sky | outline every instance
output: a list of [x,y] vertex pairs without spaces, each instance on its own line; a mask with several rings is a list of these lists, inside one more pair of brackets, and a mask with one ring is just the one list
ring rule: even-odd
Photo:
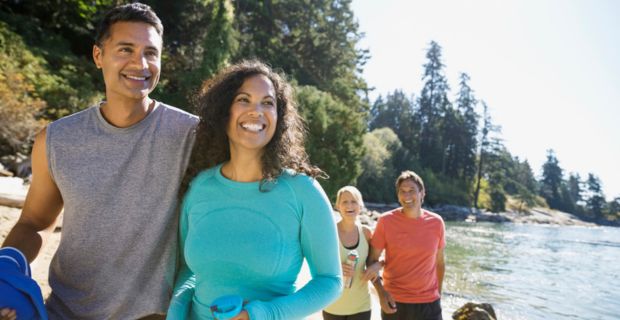
[[[620,1],[614,0],[383,0],[354,0],[352,6],[360,31],[366,34],[358,46],[369,50],[371,57],[364,67],[363,77],[374,90],[370,94],[371,103],[377,97],[399,89],[410,95],[418,95],[423,85],[421,78],[430,41],[435,41],[442,47],[443,61],[453,100],[458,90],[458,77],[461,72],[468,73],[475,96],[487,103],[494,124],[501,126],[501,137],[511,154],[529,162],[538,179],[549,148],[553,149],[566,177],[570,172],[578,173],[584,181],[591,172],[600,178],[607,201],[620,195],[620,68]],[[477,111],[482,114],[481,105]]]

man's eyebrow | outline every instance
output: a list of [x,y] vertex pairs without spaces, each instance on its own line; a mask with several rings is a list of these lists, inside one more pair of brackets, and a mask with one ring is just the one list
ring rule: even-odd
[[126,42],[122,41],[117,43],[116,42],[115,46],[133,46],[131,47],[135,46],[135,44],[131,42]]
[[[127,46],[134,47],[135,45],[135,44],[131,42],[122,41],[117,43],[116,42],[115,46]],[[146,47],[147,49],[159,51],[159,48],[155,47],[157,46],[152,46],[150,45]]]

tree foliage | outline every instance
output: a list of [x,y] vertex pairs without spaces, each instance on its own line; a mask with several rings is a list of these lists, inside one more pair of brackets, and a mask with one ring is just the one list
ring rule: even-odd
[[363,139],[364,143],[365,153],[362,160],[362,173],[357,181],[357,186],[364,195],[366,199],[376,202],[391,203],[397,200],[393,185],[399,172],[396,168],[395,161],[402,152],[402,144],[398,137],[390,127],[383,127],[372,131],[365,134]]
[[233,2],[235,7],[235,28],[239,35],[239,50],[235,57],[256,57],[262,59],[283,70],[297,80],[300,85],[311,85],[322,91],[331,93],[335,97],[357,111],[366,111],[367,107],[357,93],[367,90],[367,85],[361,77],[361,68],[368,58],[368,51],[355,48],[363,35],[358,31],[358,26],[350,6],[351,0],[268,0],[264,1],[238,0]]
[[14,154],[18,152],[24,153],[28,145],[29,140],[42,123],[36,118],[45,106],[45,101],[40,99],[35,89],[35,85],[41,76],[45,75],[46,71],[42,59],[28,50],[19,36],[9,30],[5,23],[0,22],[0,156]]
[[330,94],[311,86],[302,86],[297,88],[297,96],[301,114],[306,121],[308,129],[306,148],[310,156],[311,162],[321,168],[330,176],[328,180],[321,182],[325,190],[330,197],[334,198],[337,190],[344,185],[354,184],[361,171],[361,162],[364,152],[362,138],[366,129],[363,116],[357,111],[351,109]]
[[212,76],[221,68],[230,62],[238,47],[237,34],[233,27],[234,13],[232,2],[228,0],[196,0],[174,1],[159,0],[148,2],[159,15],[165,27],[164,38],[164,55],[162,59],[162,77],[154,97],[168,103],[190,111],[191,99],[204,81]]
[[603,217],[606,213],[606,205],[605,196],[604,196],[600,179],[596,176],[590,172],[586,181],[587,191],[586,208],[589,216],[593,218],[599,218]]
[[555,155],[554,151],[550,149],[547,152],[547,159],[543,166],[542,178],[540,182],[540,193],[545,199],[550,207],[556,209],[562,209],[562,194],[561,190],[563,178],[563,171],[559,164],[559,162]]
[[419,97],[418,108],[415,117],[420,129],[418,154],[425,155],[420,159],[423,167],[429,168],[435,172],[444,172],[445,166],[444,139],[442,127],[444,123],[443,118],[448,110],[451,106],[448,96],[450,88],[444,73],[444,65],[441,59],[442,55],[441,48],[436,42],[432,41],[426,55],[428,60],[424,67],[423,79],[424,83],[421,93]]

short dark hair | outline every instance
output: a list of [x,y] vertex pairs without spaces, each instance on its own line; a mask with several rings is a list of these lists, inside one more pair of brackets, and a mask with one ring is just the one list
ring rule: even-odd
[[410,180],[416,184],[419,190],[420,191],[425,192],[424,182],[420,176],[414,172],[409,170],[401,172],[401,173],[397,179],[395,184],[397,194],[401,184],[406,180]]
[[141,22],[146,23],[154,27],[159,35],[163,37],[163,26],[159,18],[150,6],[137,2],[115,7],[104,14],[96,30],[95,45],[101,48],[103,43],[110,35],[110,29],[113,24],[119,22]]

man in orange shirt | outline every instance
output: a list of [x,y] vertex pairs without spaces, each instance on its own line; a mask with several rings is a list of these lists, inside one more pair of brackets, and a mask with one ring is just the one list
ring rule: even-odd
[[381,299],[382,313],[382,320],[393,320],[442,319],[440,299],[445,268],[444,256],[445,238],[445,228],[443,220],[439,215],[421,208],[425,194],[424,184],[421,178],[415,173],[411,171],[405,171],[397,178],[396,185],[398,200],[402,207],[386,213],[379,218],[371,243],[370,264],[378,260],[385,249],[384,291],[379,294],[385,296]]

